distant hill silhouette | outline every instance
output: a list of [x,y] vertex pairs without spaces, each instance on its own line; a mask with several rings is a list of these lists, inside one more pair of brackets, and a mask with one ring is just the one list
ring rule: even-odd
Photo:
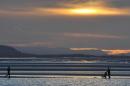
[[[91,51],[87,52],[89,51],[80,52],[72,53],[73,52],[69,53],[64,52],[64,55],[63,53],[55,54],[49,54],[45,53],[47,54],[44,53],[39,55],[40,54],[34,54],[33,52],[33,54],[26,52],[21,51],[16,48],[15,48],[8,46],[0,45],[0,57],[46,57],[44,58],[48,57],[59,58],[65,58],[63,57],[71,59],[71,58],[73,59],[76,58],[99,58],[97,59],[102,58],[112,59],[114,57],[114,58],[118,57],[116,58],[121,58],[122,60],[122,56],[124,59],[125,57],[128,58],[126,57],[130,58],[129,56],[130,54],[123,56],[125,55],[119,55],[113,56],[107,55],[99,51],[93,51],[89,52]],[[94,55],[90,54],[92,53],[96,54]],[[52,49],[51,53],[53,51]],[[99,54],[99,55],[97,54],[98,52]],[[102,56],[99,56],[100,54]],[[73,58],[71,57],[73,57],[75,58]],[[110,58],[111,56],[112,58]]]
[[45,54],[52,55],[65,54],[69,55],[67,54],[80,54],[91,55],[100,56],[107,55],[107,53],[103,51],[99,50],[78,50],[74,51],[76,50],[72,50],[69,48],[64,48],[56,47],[58,48],[44,47],[40,46],[34,47],[30,46],[32,47],[15,47],[16,49],[22,52],[27,53],[31,53],[41,55],[47,55]]
[[[72,51],[69,48],[51,48],[51,47],[42,47],[43,46],[33,47],[32,45],[31,47],[15,47],[18,50],[25,53],[33,53],[33,54],[44,55],[48,54],[48,55],[57,55],[57,54],[77,54],[76,52]],[[79,54],[79,53],[78,54]]]
[[12,47],[8,46],[0,45],[0,57],[66,57],[64,56],[69,57],[84,57],[87,55],[77,54],[50,54],[52,55],[48,54],[45,54],[41,55],[33,54],[25,53],[24,51],[24,53]]
[[11,46],[0,45],[0,57],[56,57],[54,58],[61,57],[69,57],[67,58],[72,57],[86,57],[84,58],[89,57],[94,56],[92,55],[78,54],[64,53],[66,54],[45,54],[45,53],[40,55],[36,54],[34,54],[23,52],[17,49],[18,48],[9,47]]
[[0,57],[19,57],[28,56],[32,56],[29,54],[23,53],[12,47],[8,46],[0,45]]

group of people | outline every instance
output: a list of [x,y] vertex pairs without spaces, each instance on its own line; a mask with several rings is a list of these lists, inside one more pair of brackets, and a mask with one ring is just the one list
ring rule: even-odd
[[111,76],[111,72],[110,67],[108,67],[103,76],[106,80],[107,77],[107,75],[110,80]]

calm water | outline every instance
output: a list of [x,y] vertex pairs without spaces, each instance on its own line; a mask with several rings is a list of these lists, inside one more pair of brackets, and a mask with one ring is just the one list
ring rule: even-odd
[[121,62],[103,62],[91,62],[91,61],[87,63],[78,61],[59,61],[49,60],[42,58],[37,58],[34,57],[30,58],[0,58],[0,76],[6,76],[7,72],[7,67],[10,66],[11,70],[11,76],[29,76],[27,75],[35,76],[42,75],[40,76],[47,75],[60,75],[77,76],[99,76],[103,75],[105,71],[106,71],[108,66],[110,67],[112,75],[115,76],[130,76],[130,65],[129,63]]

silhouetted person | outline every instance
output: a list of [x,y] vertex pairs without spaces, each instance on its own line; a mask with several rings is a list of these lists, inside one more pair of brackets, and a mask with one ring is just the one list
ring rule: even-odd
[[7,77],[10,78],[10,66],[8,66],[7,71]]
[[106,70],[103,76],[106,80],[107,75],[107,71]]
[[111,76],[111,71],[109,66],[107,70],[108,77],[110,80]]
[[107,72],[104,73],[104,77],[106,80],[107,76]]

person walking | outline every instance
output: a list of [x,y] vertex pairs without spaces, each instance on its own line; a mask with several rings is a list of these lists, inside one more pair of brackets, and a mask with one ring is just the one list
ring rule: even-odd
[[109,80],[111,77],[111,71],[109,65],[107,69],[107,73]]
[[10,78],[10,66],[8,66],[7,71],[7,77]]
[[107,72],[106,70],[103,76],[106,80],[107,77]]

